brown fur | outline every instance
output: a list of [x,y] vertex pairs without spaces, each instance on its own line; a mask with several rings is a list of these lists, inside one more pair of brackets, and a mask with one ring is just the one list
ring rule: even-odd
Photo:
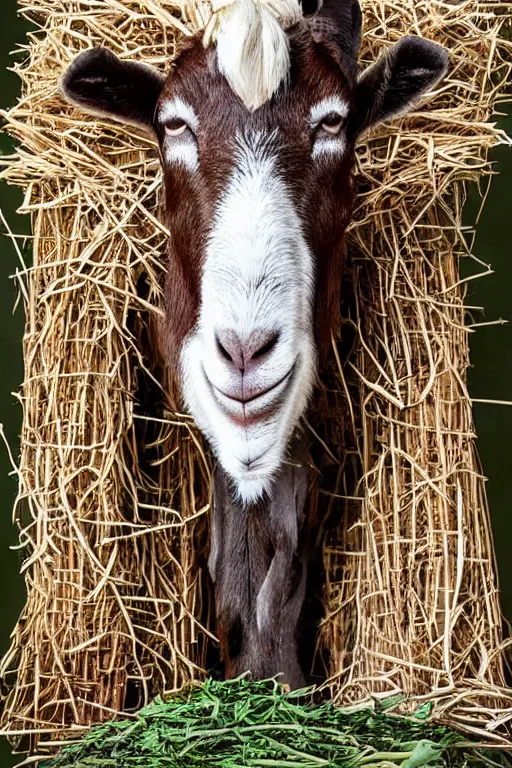
[[308,561],[307,550],[308,530],[304,515],[309,473],[304,459],[299,465],[289,464],[284,467],[276,483],[273,497],[251,506],[240,505],[234,497],[224,473],[217,468],[214,483],[214,501],[209,568],[215,587],[218,630],[226,677],[235,677],[249,670],[257,680],[282,673],[282,679],[295,689],[305,683],[297,652],[297,629],[305,594]]

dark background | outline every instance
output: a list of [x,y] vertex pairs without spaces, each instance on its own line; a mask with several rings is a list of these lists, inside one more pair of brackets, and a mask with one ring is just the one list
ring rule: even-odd
[[[9,278],[19,266],[19,260],[8,238],[0,234],[0,419],[15,457],[18,457],[21,420],[21,410],[13,396],[23,378],[22,341],[24,318],[21,304],[13,315],[13,308],[16,296],[14,281]],[[0,444],[0,655],[7,650],[10,634],[22,606],[25,593],[23,580],[19,575],[20,553],[11,551],[8,547],[17,543],[17,533],[11,522],[13,504],[17,488],[17,478],[10,476],[11,467],[4,444]],[[0,108],[6,108],[14,103],[19,91],[19,78],[13,73],[5,71],[7,67],[12,66],[11,52],[18,43],[24,43],[27,25],[16,16],[16,0],[0,0],[2,10],[0,28]],[[0,182],[0,207],[12,230],[18,234],[28,233],[30,229],[28,218],[16,215],[15,211],[22,201],[21,191]],[[20,758],[11,758],[9,746],[5,739],[0,739],[0,768],[9,768],[19,762]],[[12,150],[11,143],[4,134],[0,134],[0,151],[2,155],[9,154]],[[0,223],[0,233],[5,230]]]
[[[493,157],[500,175],[494,179],[486,207],[479,225],[474,251],[479,258],[492,265],[496,273],[469,285],[468,304],[486,307],[486,318],[475,317],[476,322],[505,318],[512,321],[512,200],[508,193],[512,182],[512,149],[504,147],[495,150]],[[501,584],[504,614],[512,621],[512,567],[509,547],[512,543],[512,511],[510,507],[512,464],[512,407],[476,404],[474,409],[479,450],[484,472],[488,478],[488,491]],[[14,455],[18,455],[21,411],[12,394],[18,388],[23,376],[22,354],[23,314],[22,304],[13,315],[16,292],[13,280],[9,279],[20,264],[9,239],[1,235],[0,240],[0,420]],[[17,535],[10,519],[17,486],[4,446],[0,446],[0,655],[7,650],[10,635],[24,600],[24,583],[19,575],[19,554],[8,547],[17,543]],[[471,355],[473,367],[470,377],[470,391],[474,398],[512,401],[512,325],[481,327],[472,337]],[[16,0],[2,0],[2,17],[0,27],[0,107],[5,108],[13,104],[19,92],[19,79],[5,69],[13,63],[10,53],[18,43],[24,43],[27,26],[16,14]],[[18,234],[29,234],[29,221],[15,213],[22,199],[20,190],[0,184],[0,207],[12,230]],[[9,768],[16,763],[5,740],[0,740],[0,768]],[[473,189],[466,212],[469,224],[478,208],[478,197]],[[0,135],[0,152],[5,155],[12,150],[6,135]],[[512,109],[501,121],[502,126],[512,136]]]

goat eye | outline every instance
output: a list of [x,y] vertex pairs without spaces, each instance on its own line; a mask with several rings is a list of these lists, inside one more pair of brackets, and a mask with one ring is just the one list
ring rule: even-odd
[[329,114],[324,117],[320,124],[321,129],[327,133],[333,135],[337,135],[340,133],[344,123],[344,118],[340,115],[334,112]]
[[186,122],[178,118],[176,118],[169,121],[165,124],[165,132],[167,136],[174,137],[178,137],[186,133],[189,128]]

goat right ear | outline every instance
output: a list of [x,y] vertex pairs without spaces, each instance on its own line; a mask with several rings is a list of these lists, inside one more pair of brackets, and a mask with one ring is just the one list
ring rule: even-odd
[[442,79],[448,68],[448,53],[444,48],[437,44],[419,37],[406,36],[390,48],[372,65],[365,70],[360,77],[354,92],[354,105],[349,120],[349,132],[355,138],[376,125],[393,117],[405,114],[415,106],[416,102]]
[[141,127],[149,131],[153,129],[155,109],[165,80],[163,76],[151,67],[143,63],[121,60],[106,48],[96,48],[80,53],[65,72],[61,82],[62,93],[68,101],[80,107],[87,112],[106,116],[123,123],[127,123]]

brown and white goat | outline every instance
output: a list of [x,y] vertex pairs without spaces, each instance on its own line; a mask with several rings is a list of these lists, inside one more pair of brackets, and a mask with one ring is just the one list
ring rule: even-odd
[[[309,16],[297,4],[298,18],[287,30],[272,27],[269,39],[242,16],[253,0],[239,0],[243,14],[232,18],[217,45],[204,46],[199,36],[185,43],[167,78],[142,63],[121,60],[106,49],[91,49],[78,56],[62,78],[65,98],[91,112],[141,126],[157,138],[164,173],[167,223],[170,231],[163,339],[167,358],[180,380],[183,398],[217,457],[210,566],[216,589],[218,628],[229,676],[250,669],[257,678],[281,673],[293,687],[303,680],[298,658],[296,631],[305,593],[307,532],[303,523],[308,476],[297,431],[339,319],[345,230],[352,211],[354,150],[358,137],[376,124],[403,112],[440,80],[447,67],[447,55],[441,47],[419,38],[405,37],[358,75],[361,17],[358,0],[327,0]],[[248,62],[241,41],[260,34],[262,46],[254,45]]]

